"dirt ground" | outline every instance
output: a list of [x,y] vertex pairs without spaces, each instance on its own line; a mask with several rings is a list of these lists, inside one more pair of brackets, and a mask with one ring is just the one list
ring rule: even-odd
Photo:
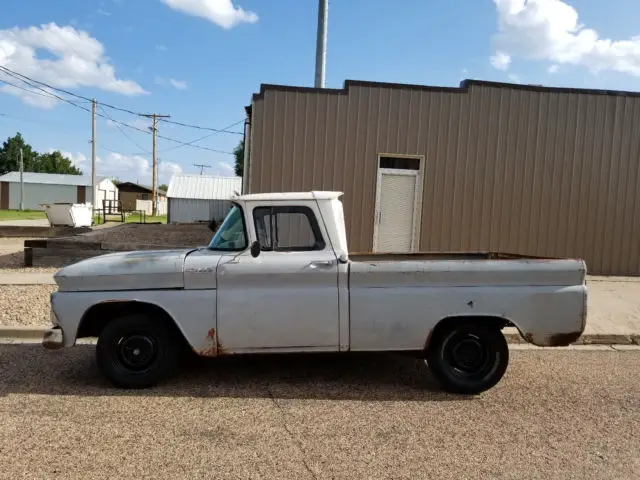
[[183,247],[201,246],[208,245],[213,235],[206,224],[151,224],[147,225],[133,224],[125,224],[110,228],[98,229],[88,234],[70,237],[77,241],[112,243],[134,243]]
[[240,357],[187,363],[174,379],[151,390],[125,391],[112,388],[98,373],[92,345],[48,353],[39,346],[1,345],[0,350],[0,445],[3,459],[2,478],[13,479],[131,479],[135,478],[164,479],[445,479],[637,480],[640,475],[640,384],[637,380],[640,352],[512,351],[510,366],[500,385],[480,396],[466,397],[442,393],[422,363],[405,357],[390,355],[334,356],[292,356],[246,359]]

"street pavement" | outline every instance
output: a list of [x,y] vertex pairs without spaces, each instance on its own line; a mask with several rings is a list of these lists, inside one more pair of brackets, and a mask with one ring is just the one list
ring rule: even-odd
[[81,345],[69,350],[49,352],[36,345],[4,345],[0,345],[0,446],[3,462],[0,478],[15,479],[209,478],[268,479],[463,479],[640,479],[640,383],[638,377],[640,350],[523,350],[512,350],[510,367],[499,385],[479,396],[465,397],[442,393],[421,362],[405,357],[392,355],[239,357],[209,360],[190,359],[174,379],[149,391],[121,391],[108,386],[95,366],[93,346]]

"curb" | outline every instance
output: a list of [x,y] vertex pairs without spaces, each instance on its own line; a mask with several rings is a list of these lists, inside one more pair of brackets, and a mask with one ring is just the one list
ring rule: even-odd
[[[583,334],[573,345],[640,345],[640,334]],[[527,342],[523,339],[519,333],[505,333],[504,334],[508,344],[527,344]]]
[[0,338],[3,339],[7,338],[10,339],[33,340],[42,340],[46,329],[45,327],[20,327],[18,326],[14,327],[0,326]]
[[[584,334],[575,342],[571,345],[636,345],[640,346],[640,334],[625,335],[623,334]],[[43,339],[45,332],[48,327],[42,327],[0,326],[0,339],[9,339],[39,340]],[[504,335],[508,344],[518,344],[529,345],[518,333],[505,332]]]

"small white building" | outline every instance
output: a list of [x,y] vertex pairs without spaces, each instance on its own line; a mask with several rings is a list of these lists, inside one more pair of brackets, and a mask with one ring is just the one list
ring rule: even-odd
[[236,193],[240,194],[242,187],[242,177],[222,177],[193,174],[173,174],[167,191],[168,207],[168,223],[186,223],[207,222],[213,219],[219,220],[223,219],[231,208],[230,198]]
[[[23,172],[24,210],[43,210],[42,204],[59,203],[92,203],[92,180],[90,176],[63,174],[55,174],[28,172]],[[21,193],[20,172],[11,172],[0,176],[0,209],[18,210],[20,206]],[[118,188],[109,178],[97,177],[96,194],[93,200],[94,208],[102,208],[102,199],[118,200]]]

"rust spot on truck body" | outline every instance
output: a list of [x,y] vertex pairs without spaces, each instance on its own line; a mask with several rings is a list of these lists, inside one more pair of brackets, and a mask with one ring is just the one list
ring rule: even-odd
[[199,355],[205,357],[215,357],[227,354],[223,347],[220,343],[216,335],[216,332],[214,328],[210,328],[207,333],[207,341],[209,342],[210,346],[207,348],[199,350],[194,349],[195,353]]

